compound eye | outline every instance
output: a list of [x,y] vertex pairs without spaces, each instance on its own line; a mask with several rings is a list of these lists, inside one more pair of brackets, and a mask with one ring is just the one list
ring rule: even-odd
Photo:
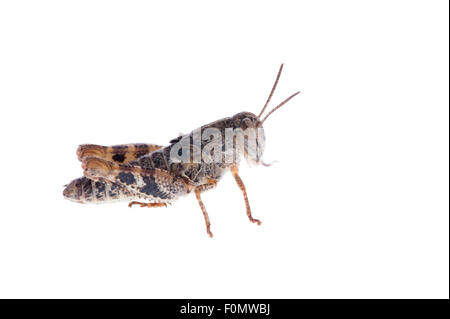
[[242,128],[245,129],[249,127],[250,127],[254,126],[252,125],[252,121],[248,118],[244,118],[242,122]]

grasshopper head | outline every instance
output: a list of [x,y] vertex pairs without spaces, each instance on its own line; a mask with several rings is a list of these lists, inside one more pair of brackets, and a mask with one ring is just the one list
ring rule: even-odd
[[[252,164],[258,164],[261,162],[265,165],[261,160],[264,149],[264,143],[265,139],[264,135],[263,124],[271,114],[272,114],[294,97],[301,92],[296,92],[275,107],[263,117],[262,116],[268,105],[275,91],[284,65],[282,64],[277,75],[276,79],[268,98],[264,106],[258,116],[249,112],[242,112],[237,114],[232,117],[234,129],[240,129],[244,131],[253,131],[256,143],[244,142],[241,146],[244,150],[244,155],[246,155],[247,161]],[[246,136],[252,134],[243,134]]]
[[247,161],[251,165],[256,165],[260,163],[264,151],[265,139],[264,130],[259,119],[255,114],[248,112],[242,112],[232,116],[233,129],[237,137],[236,142],[236,146],[243,154]]

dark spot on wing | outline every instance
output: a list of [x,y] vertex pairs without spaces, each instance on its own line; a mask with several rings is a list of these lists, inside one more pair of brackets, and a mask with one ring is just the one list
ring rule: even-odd
[[169,197],[167,193],[162,192],[158,187],[158,185],[155,181],[154,177],[153,176],[149,176],[143,175],[142,177],[145,184],[144,186],[140,188],[140,191],[148,195],[150,195],[157,198],[166,199]]
[[129,185],[136,183],[136,182],[135,178],[133,174],[128,172],[121,172],[118,174],[118,178],[121,182],[126,184]]
[[116,162],[123,163],[125,159],[125,155],[123,154],[114,154],[112,157],[112,159]]

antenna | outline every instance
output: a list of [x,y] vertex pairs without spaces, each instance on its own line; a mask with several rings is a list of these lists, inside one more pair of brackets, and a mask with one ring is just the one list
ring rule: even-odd
[[[269,96],[263,108],[258,116],[258,119],[260,119],[271,99],[277,86],[284,64],[281,64],[280,68],[277,75],[276,79]],[[263,122],[274,112],[298,94],[301,92],[299,91],[298,91],[279,104],[279,105],[272,109],[260,122],[258,126],[262,126]]]
[[263,108],[258,116],[258,120],[259,119],[265,110],[269,103],[276,88],[283,68],[284,64],[281,64],[280,68],[277,75],[276,79],[269,96]]
[[295,93],[282,102],[277,106],[270,111],[263,119],[258,126],[262,126],[263,122],[274,112],[285,104],[294,97],[300,93],[300,91],[299,91]]

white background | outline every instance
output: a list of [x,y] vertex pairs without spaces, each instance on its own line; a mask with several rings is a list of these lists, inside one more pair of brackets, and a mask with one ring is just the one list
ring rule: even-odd
[[[448,1],[226,1],[170,1],[150,3],[146,1],[1,1],[0,10],[1,203],[0,224],[0,297],[77,297],[194,298],[199,297],[310,298],[449,298],[448,119]],[[247,220],[243,198],[230,174],[224,177],[217,189],[202,196],[212,222],[213,240],[206,235],[203,217],[194,196],[185,197],[166,209],[128,208],[127,204],[81,205],[62,199],[62,186],[83,173],[74,153],[79,143],[113,144],[139,142],[162,144],[201,125],[243,111],[260,112],[282,61],[286,66],[272,105],[299,89],[303,92],[264,123],[267,140],[265,160],[279,162],[270,168],[241,166],[241,176],[246,185],[255,217],[264,221],[260,228]]]

